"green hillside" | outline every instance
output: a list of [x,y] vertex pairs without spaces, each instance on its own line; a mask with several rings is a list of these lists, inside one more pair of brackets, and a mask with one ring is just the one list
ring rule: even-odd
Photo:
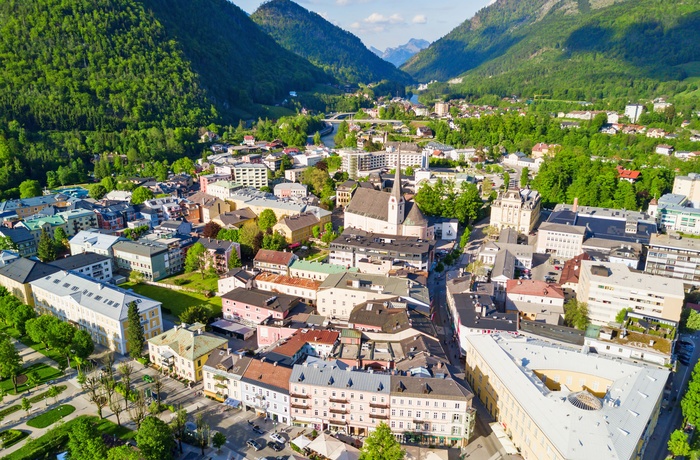
[[[319,69],[280,47],[258,29],[238,7],[224,0],[7,0],[0,3],[0,109],[4,121],[16,120],[28,130],[117,129],[147,125],[196,126],[217,118],[248,112],[253,102],[270,103],[290,89],[311,87],[315,82],[328,79]],[[280,65],[287,68],[288,72],[279,72]]]
[[403,68],[420,80],[434,78],[447,79],[463,74],[462,84],[453,85],[450,91],[466,94],[509,94],[542,95],[558,99],[594,99],[604,97],[634,98],[697,92],[700,63],[700,0],[630,0],[614,4],[607,4],[585,0],[549,2],[546,9],[542,0],[502,0],[484,10],[407,63]]
[[283,47],[303,57],[332,74],[341,82],[352,83],[367,83],[388,80],[403,82],[408,82],[412,79],[406,74],[368,50],[356,36],[332,24],[317,14],[309,11],[289,0],[271,0],[261,5],[250,17]]

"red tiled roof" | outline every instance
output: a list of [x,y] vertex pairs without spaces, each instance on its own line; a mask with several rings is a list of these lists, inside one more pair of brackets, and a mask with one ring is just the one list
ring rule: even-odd
[[579,280],[581,262],[584,260],[591,260],[590,256],[586,253],[583,253],[565,262],[562,270],[562,274],[560,280],[560,284],[563,285],[568,283],[572,283],[577,284]]
[[507,280],[506,289],[507,294],[513,294],[539,296],[550,298],[564,298],[564,294],[561,288],[557,285],[552,284],[537,280]]
[[292,369],[281,366],[276,366],[271,363],[254,359],[252,359],[242,378],[246,378],[256,382],[260,382],[288,391],[289,387],[289,380],[291,376]]
[[289,266],[294,256],[293,252],[273,251],[275,250],[260,249],[256,255],[254,259],[255,261],[265,263],[280,265],[284,265]]
[[292,356],[303,347],[306,343],[315,344],[324,344],[331,345],[335,343],[340,335],[339,332],[322,330],[299,330],[283,344],[273,349],[274,352],[286,356]]

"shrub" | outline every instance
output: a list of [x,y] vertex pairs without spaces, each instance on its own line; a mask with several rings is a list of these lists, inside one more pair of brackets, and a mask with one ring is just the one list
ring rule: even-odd
[[21,409],[20,405],[16,404],[5,408],[1,410],[0,411],[0,420],[1,420],[6,416],[11,414]]
[[0,441],[3,448],[7,448],[17,443],[23,439],[28,436],[28,432],[12,429],[0,432]]
[[174,280],[174,284],[178,286],[181,286],[189,283],[190,281],[191,280],[180,278]]

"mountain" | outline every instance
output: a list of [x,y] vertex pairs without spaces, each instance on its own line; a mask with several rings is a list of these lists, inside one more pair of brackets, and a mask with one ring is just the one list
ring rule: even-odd
[[417,53],[430,45],[430,42],[422,39],[417,39],[411,38],[406,44],[393,48],[387,48],[380,56],[385,60],[393,64],[397,67],[399,67],[410,58]]
[[213,120],[232,120],[250,113],[254,103],[270,103],[285,95],[288,90],[309,88],[316,83],[330,80],[323,71],[279,46],[253,23],[242,10],[225,0],[23,0],[0,2],[0,115],[4,121],[16,120],[28,130],[103,130],[154,125],[199,126]]
[[272,0],[262,4],[250,17],[283,47],[301,56],[335,76],[339,81],[349,83],[367,83],[388,80],[407,83],[411,81],[411,77],[377,56],[365,47],[358,37],[332,24],[317,14],[309,11],[289,0]]
[[402,68],[422,82],[432,79],[445,80],[462,75],[462,84],[450,89],[469,94],[539,94],[568,99],[598,98],[608,96],[625,98],[664,93],[692,92],[697,90],[697,83],[687,78],[700,76],[700,50],[696,45],[700,39],[700,0],[516,0],[498,0],[409,60]]
[[371,46],[370,45],[369,50],[375,54],[380,57],[382,57],[383,53],[384,52],[378,49],[373,46]]

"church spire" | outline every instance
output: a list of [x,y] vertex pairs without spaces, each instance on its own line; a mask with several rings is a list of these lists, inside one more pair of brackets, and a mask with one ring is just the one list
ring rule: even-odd
[[390,224],[398,226],[398,225],[402,224],[405,218],[405,202],[401,190],[401,169],[400,148],[397,153],[397,161],[394,182],[391,194],[389,198],[388,221]]
[[402,195],[401,192],[401,168],[400,147],[397,153],[397,163],[395,173],[395,175],[392,192],[392,196],[396,198],[397,202],[398,202]]

